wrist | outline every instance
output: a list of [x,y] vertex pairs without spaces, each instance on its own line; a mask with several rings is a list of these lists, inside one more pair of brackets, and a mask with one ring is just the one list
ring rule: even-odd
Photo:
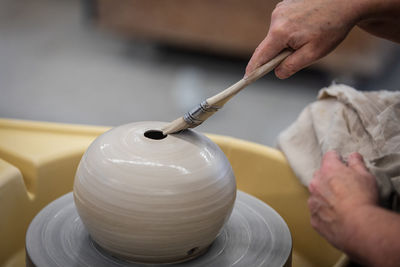
[[353,1],[348,1],[349,8],[354,16],[355,24],[369,17],[373,12],[373,11],[379,3],[376,3],[376,0],[355,0]]
[[377,208],[379,209],[379,207],[373,204],[365,204],[354,208],[344,216],[343,222],[345,231],[346,239],[343,243],[341,249],[353,258],[358,258],[360,246],[365,238],[365,231],[369,231],[365,227],[368,226],[368,220]]
[[349,1],[352,6],[353,10],[355,10],[357,23],[362,21],[379,17],[384,16],[390,13],[394,10],[396,10],[396,5],[400,1],[394,0],[388,0],[384,1],[380,0],[357,0],[353,1]]
[[369,16],[374,8],[375,2],[380,0],[336,0],[334,5],[344,24],[350,25],[354,26],[364,19]]
[[349,216],[346,217],[347,230],[347,242],[343,246],[343,251],[348,255],[354,260],[364,265],[368,265],[369,266],[373,265],[373,259],[376,258],[374,254],[375,247],[376,243],[374,239],[374,230],[377,226],[375,221],[376,215],[382,211],[382,208],[374,204],[368,204],[355,208],[353,213]]

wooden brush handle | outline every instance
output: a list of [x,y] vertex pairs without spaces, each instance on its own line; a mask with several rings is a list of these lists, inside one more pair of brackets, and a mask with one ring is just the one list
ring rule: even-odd
[[268,62],[254,70],[254,71],[247,76],[223,91],[211,97],[206,100],[209,106],[214,106],[220,108],[231,98],[239,92],[249,84],[255,81],[271,71],[278,65],[287,57],[292,53],[292,51],[284,50],[274,58]]

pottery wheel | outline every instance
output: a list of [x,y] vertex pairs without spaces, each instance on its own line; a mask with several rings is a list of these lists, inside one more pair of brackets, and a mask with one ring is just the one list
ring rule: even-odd
[[[205,254],[193,260],[178,264],[160,265],[164,266],[195,267],[209,266],[216,267],[239,266],[289,266],[292,244],[290,232],[286,224],[279,214],[262,201],[243,192],[238,191],[236,202],[231,216],[221,232]],[[26,238],[27,266],[47,267],[58,266],[85,266],[106,267],[113,266],[124,267],[161,266],[152,264],[141,264],[129,262],[113,257],[105,252],[93,242],[80,219],[75,207],[72,193],[68,193],[48,205],[35,217],[29,227]]]

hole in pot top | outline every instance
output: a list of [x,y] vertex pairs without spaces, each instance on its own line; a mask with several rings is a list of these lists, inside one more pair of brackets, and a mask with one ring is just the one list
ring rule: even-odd
[[161,132],[163,131],[157,130],[149,130],[144,133],[144,136],[150,139],[156,140],[160,140],[165,138],[168,137]]
[[188,251],[187,250],[187,255],[191,255],[199,250],[199,247],[195,247],[193,248]]

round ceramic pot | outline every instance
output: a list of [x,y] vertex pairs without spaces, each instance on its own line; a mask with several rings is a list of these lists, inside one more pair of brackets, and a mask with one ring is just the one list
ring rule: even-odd
[[74,199],[79,214],[92,239],[102,248],[115,256],[136,262],[155,263],[168,263],[184,261],[198,256],[206,251],[230,216],[236,196],[236,184],[232,169],[226,157],[219,147],[205,136],[192,130],[187,130],[180,133],[164,136],[160,130],[166,123],[158,122],[139,122],[116,127],[98,137],[89,147],[82,158],[76,173],[74,188]]

